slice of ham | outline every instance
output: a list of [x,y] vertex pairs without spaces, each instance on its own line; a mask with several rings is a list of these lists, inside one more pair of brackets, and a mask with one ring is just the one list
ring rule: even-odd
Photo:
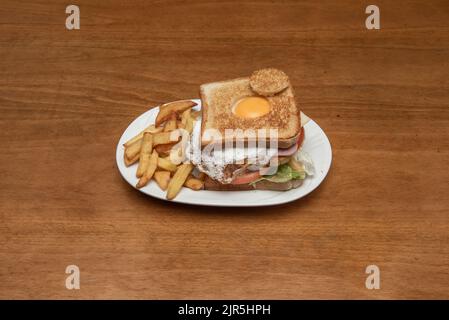
[[280,156],[292,156],[299,148],[304,140],[304,134],[305,136],[304,128],[301,128],[301,132],[296,143],[296,144],[289,148],[283,149],[278,149],[278,151],[277,155]]
[[298,144],[296,144],[291,147],[286,149],[278,149],[277,155],[280,156],[290,156],[294,154],[298,149]]

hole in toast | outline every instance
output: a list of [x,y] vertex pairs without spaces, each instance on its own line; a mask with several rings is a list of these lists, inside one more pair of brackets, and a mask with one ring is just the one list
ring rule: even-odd
[[250,97],[245,97],[238,100],[233,104],[232,110],[233,114],[240,118],[247,119],[252,119],[260,117],[265,115],[269,113],[271,109],[271,106],[269,102],[266,98],[258,96],[248,96]]

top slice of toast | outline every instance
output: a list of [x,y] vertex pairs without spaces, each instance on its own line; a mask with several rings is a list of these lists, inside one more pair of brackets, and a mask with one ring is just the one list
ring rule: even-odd
[[[270,110],[267,114],[257,118],[250,119],[237,117],[232,111],[233,106],[235,102],[244,97],[253,96],[259,96],[251,89],[249,76],[248,77],[204,84],[200,86],[200,94],[202,102],[201,144],[204,146],[210,143],[225,143],[225,129],[243,129],[241,130],[253,129],[257,131],[259,129],[277,129],[278,133],[278,148],[287,148],[295,144],[299,135],[301,130],[300,111],[296,105],[293,90],[290,84],[286,89],[272,96],[265,97],[271,105]],[[216,129],[221,135],[222,139],[208,138],[202,135],[208,129]],[[250,140],[246,137],[242,138],[246,141]]]

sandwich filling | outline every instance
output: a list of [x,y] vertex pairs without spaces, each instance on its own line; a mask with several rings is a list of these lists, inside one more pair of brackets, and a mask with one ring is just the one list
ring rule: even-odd
[[[246,147],[239,148],[237,147],[219,149],[214,149],[209,152],[198,152],[201,148],[199,143],[199,139],[192,139],[191,144],[187,149],[187,158],[195,165],[199,172],[204,172],[212,179],[222,184],[231,184],[235,185],[248,184],[256,185],[259,182],[265,180],[276,183],[283,183],[293,180],[302,180],[314,173],[313,164],[309,156],[300,149],[305,136],[303,127],[296,144],[289,148],[285,149]],[[194,138],[195,134],[191,137]]]

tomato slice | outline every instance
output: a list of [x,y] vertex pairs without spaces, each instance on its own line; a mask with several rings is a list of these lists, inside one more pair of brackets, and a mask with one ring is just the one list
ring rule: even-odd
[[258,179],[262,176],[268,173],[270,169],[270,167],[265,167],[255,171],[251,172],[235,177],[231,183],[232,184],[247,184],[252,182]]
[[236,177],[232,180],[231,184],[237,185],[242,184],[248,184],[260,178],[260,174],[259,170],[252,172],[241,175]]

